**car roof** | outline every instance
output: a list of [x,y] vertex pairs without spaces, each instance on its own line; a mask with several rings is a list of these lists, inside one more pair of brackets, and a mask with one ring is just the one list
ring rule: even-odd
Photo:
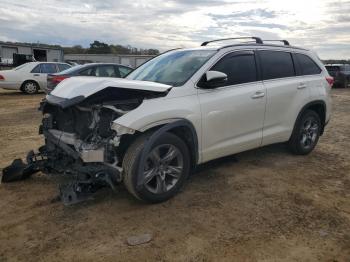
[[106,65],[112,65],[121,66],[133,69],[129,66],[128,66],[116,63],[100,63],[96,62],[94,63],[87,63],[80,66],[90,66],[103,65],[101,66]]
[[63,64],[67,65],[71,66],[70,65],[64,62],[43,62],[38,61],[34,62],[28,62],[22,65],[31,66],[35,66],[41,64],[53,64],[51,63],[56,64]]
[[40,64],[44,64],[48,63],[53,64],[51,63],[58,64],[68,64],[64,62],[47,62],[35,61],[33,62],[29,62],[27,63]]
[[303,48],[298,47],[289,45],[266,44],[247,43],[237,43],[239,44],[221,45],[217,45],[207,46],[203,46],[192,48],[188,48],[174,49],[169,51],[178,50],[203,50],[214,51],[218,51],[222,49],[238,47],[237,48],[245,47],[250,48],[255,48],[262,49],[266,48],[271,49],[284,49],[289,50],[293,49],[306,51],[310,51],[310,50]]

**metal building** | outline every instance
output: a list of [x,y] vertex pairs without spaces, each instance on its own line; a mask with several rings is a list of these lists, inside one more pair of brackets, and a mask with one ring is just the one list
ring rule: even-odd
[[129,66],[133,68],[137,67],[155,56],[151,55],[128,55],[106,54],[65,54],[64,56],[64,60],[67,61],[75,61],[79,63],[95,62],[110,63],[115,63],[124,65]]
[[57,46],[53,46],[41,44],[16,43],[10,42],[4,42],[0,41],[0,55],[2,64],[13,64],[13,55],[16,54],[33,56],[36,61],[58,62],[63,61],[64,54],[62,48]]

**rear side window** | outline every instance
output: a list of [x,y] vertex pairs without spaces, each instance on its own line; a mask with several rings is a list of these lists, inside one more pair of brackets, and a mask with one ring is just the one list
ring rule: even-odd
[[259,51],[259,55],[261,60],[262,66],[262,74],[263,80],[282,78],[295,76],[295,73],[294,66],[292,58],[291,53],[278,51]]
[[115,66],[109,65],[105,65],[101,66],[97,66],[95,72],[95,76],[100,77],[116,77],[116,73],[114,67]]
[[63,71],[70,68],[70,66],[66,64],[58,64],[59,72]]
[[56,66],[55,64],[48,63],[45,63],[41,64],[41,73],[55,73],[57,71]]
[[228,77],[228,81],[223,86],[228,86],[232,85],[245,83],[257,81],[257,75],[255,59],[253,51],[249,52],[237,52],[231,53],[225,56],[216,64],[210,69],[213,71],[217,71],[225,73]]
[[300,68],[298,71],[301,71],[296,75],[312,75],[321,73],[321,70],[315,62],[309,57],[305,55],[301,54],[295,54],[295,56]]
[[119,66],[118,69],[119,69],[120,77],[124,78],[122,77],[124,77],[132,71],[130,68]]
[[95,67],[90,67],[90,68],[83,70],[79,72],[79,75],[84,76],[95,76]]

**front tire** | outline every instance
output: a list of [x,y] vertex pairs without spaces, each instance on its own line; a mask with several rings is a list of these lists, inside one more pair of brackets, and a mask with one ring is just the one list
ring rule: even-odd
[[21,91],[27,94],[34,94],[38,93],[39,89],[39,85],[36,82],[32,81],[27,81],[25,82],[24,82],[21,88]]
[[156,203],[165,201],[176,195],[179,190],[184,184],[190,172],[190,154],[187,146],[180,138],[173,134],[166,132],[160,136],[152,146],[149,153],[145,157],[145,162],[142,168],[143,172],[143,180],[141,188],[137,188],[138,171],[141,164],[140,160],[143,149],[150,135],[143,135],[137,138],[134,142],[128,149],[123,159],[124,183],[129,192],[137,198],[144,201],[152,203]]
[[288,143],[291,150],[294,154],[301,155],[305,155],[310,153],[315,147],[319,139],[320,134],[321,130],[321,121],[319,116],[316,112],[311,110],[306,110],[303,114],[300,119],[296,124],[291,137]]

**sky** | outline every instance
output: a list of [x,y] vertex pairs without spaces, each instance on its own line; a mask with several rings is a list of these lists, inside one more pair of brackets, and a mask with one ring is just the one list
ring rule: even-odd
[[129,45],[141,48],[155,48],[161,51],[179,47],[194,47],[207,40],[239,36],[256,36],[267,39],[288,39],[292,45],[313,49],[323,59],[350,59],[350,0],[211,0],[180,0],[176,1],[168,0],[71,0],[0,0],[0,41],[6,41],[27,42],[53,44],[58,44],[64,46],[81,45],[87,48],[95,39],[111,44]]

